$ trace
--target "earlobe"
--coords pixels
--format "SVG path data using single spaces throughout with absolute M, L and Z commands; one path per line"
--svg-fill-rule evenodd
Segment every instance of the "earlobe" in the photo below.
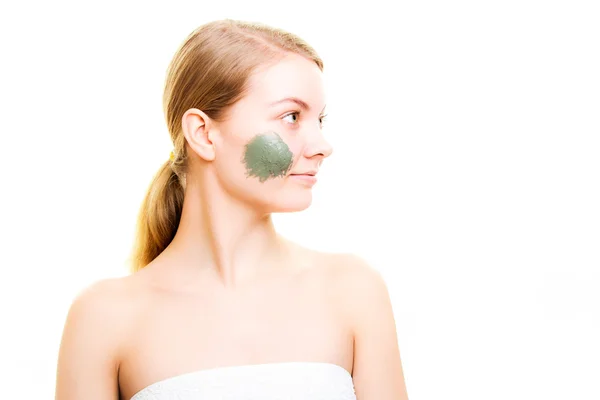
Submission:
M 200 109 L 192 108 L 186 111 L 182 117 L 182 130 L 188 144 L 194 152 L 198 154 L 203 159 L 207 161 L 213 161 L 215 157 L 215 153 L 214 144 L 211 139 L 210 130 L 210 120 Z

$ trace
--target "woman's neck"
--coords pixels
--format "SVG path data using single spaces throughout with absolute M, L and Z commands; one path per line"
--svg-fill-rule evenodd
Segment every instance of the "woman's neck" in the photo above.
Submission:
M 203 269 L 214 273 L 226 289 L 234 289 L 264 273 L 280 267 L 284 257 L 286 241 L 277 234 L 270 214 L 259 213 L 247 204 L 236 199 L 219 188 L 204 188 L 204 191 L 188 186 L 186 190 L 182 214 L 177 232 L 172 242 L 165 251 L 165 254 L 174 259 L 180 267 L 187 269 Z

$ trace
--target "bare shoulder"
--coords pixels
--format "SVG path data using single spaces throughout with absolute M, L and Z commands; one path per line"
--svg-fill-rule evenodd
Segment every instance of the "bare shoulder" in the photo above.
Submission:
M 357 398 L 398 399 L 407 399 L 407 395 L 402 367 L 395 319 L 388 287 L 382 274 L 359 255 L 346 253 L 332 256 L 332 276 L 342 309 L 353 332 L 354 346 L 353 377 Z
M 293 254 L 296 260 L 302 259 L 306 265 L 306 270 L 317 271 L 320 275 L 335 281 L 330 283 L 342 282 L 351 286 L 353 281 L 360 281 L 365 278 L 375 285 L 383 283 L 382 276 L 375 268 L 371 267 L 365 259 L 353 253 L 346 253 L 321 251 L 305 247 L 286 239 L 290 246 L 294 250 Z
M 332 293 L 342 308 L 354 315 L 362 309 L 368 310 L 369 307 L 376 306 L 390 307 L 388 289 L 385 281 L 381 273 L 367 262 L 363 257 L 353 253 L 328 252 L 311 249 L 285 239 L 293 250 L 294 260 L 302 260 L 303 267 L 301 270 L 309 272 L 311 282 L 319 281 Z
M 381 273 L 371 265 L 362 257 L 352 253 L 335 253 L 329 255 L 329 265 L 331 277 L 337 283 L 336 285 L 341 292 L 339 294 L 345 299 L 350 302 L 358 301 L 360 303 L 366 300 L 374 301 L 381 300 L 388 295 L 388 291 L 386 283 Z
M 131 276 L 125 277 L 107 278 L 94 282 L 81 290 L 75 297 L 69 309 L 68 319 L 86 319 L 86 322 L 107 325 L 107 322 L 115 322 L 119 319 L 124 317 L 128 310 L 132 293 L 131 294 L 132 282 Z
M 84 288 L 76 295 L 69 308 L 64 326 L 59 352 L 57 370 L 56 399 L 90 398 L 88 393 L 96 393 L 98 399 L 107 399 L 118 398 L 118 388 L 117 379 L 122 341 L 127 335 L 132 306 L 131 281 L 130 277 L 110 278 L 97 281 Z
M 381 273 L 371 265 L 362 257 L 353 253 L 340 253 L 312 251 L 312 258 L 319 267 L 313 269 L 318 272 L 319 278 L 335 298 L 343 314 L 349 318 L 350 325 L 361 323 L 360 318 L 361 314 L 370 310 L 374 307 L 387 309 L 391 307 L 387 285 Z
M 88 329 L 91 334 L 101 334 L 108 340 L 112 338 L 119 338 L 122 333 L 127 330 L 140 303 L 140 286 L 135 274 L 123 277 L 106 278 L 96 281 L 85 287 L 76 295 L 71 305 L 67 316 L 66 327 L 70 331 Z M 117 346 L 118 342 L 113 344 Z

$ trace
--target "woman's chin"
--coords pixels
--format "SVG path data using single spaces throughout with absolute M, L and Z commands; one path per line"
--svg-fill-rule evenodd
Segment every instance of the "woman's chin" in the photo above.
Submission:
M 287 201 L 281 201 L 276 204 L 272 204 L 272 211 L 270 212 L 276 213 L 297 212 L 302 211 L 306 209 L 311 205 L 312 201 L 312 196 L 299 196 L 294 199 L 287 199 Z

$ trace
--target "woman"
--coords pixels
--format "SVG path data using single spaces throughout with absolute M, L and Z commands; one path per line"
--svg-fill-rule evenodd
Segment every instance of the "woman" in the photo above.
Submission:
M 392 309 L 385 283 L 379 273 L 354 255 L 318 252 L 299 246 L 276 233 L 270 213 L 298 211 L 309 207 L 318 169 L 333 150 L 321 133 L 325 104 L 321 59 L 307 43 L 289 33 L 260 24 L 227 19 L 208 23 L 193 31 L 179 49 L 169 66 L 164 95 L 164 110 L 174 149 L 153 181 L 140 211 L 132 275 L 98 281 L 79 294 L 69 309 L 59 353 L 56 394 L 57 400 L 277 399 L 402 400 L 407 398 Z

